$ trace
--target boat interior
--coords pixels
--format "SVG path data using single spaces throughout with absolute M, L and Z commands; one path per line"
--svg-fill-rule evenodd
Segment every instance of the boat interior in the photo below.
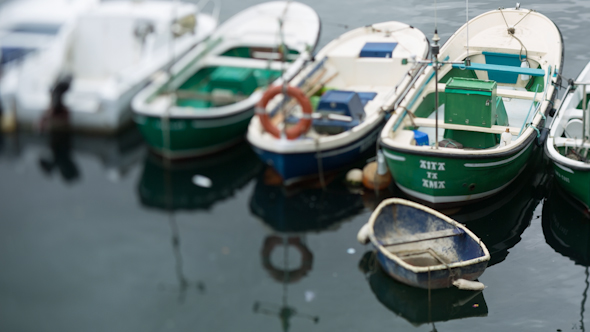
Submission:
M 571 96 L 568 104 L 563 106 L 563 108 L 560 112 L 560 120 L 555 129 L 553 140 L 554 145 L 557 151 L 562 155 L 570 159 L 577 161 L 589 162 L 590 141 L 583 138 L 583 98 L 584 90 L 582 86 L 578 86 Z M 586 86 L 586 109 L 590 104 L 590 87 Z
M 545 98 L 547 83 L 550 75 L 543 70 L 533 56 L 529 57 L 523 54 L 494 53 L 486 51 L 469 56 L 471 64 L 467 66 L 460 64 L 443 64 L 438 83 L 439 108 L 435 113 L 435 86 L 431 83 L 435 77 L 433 72 L 416 97 L 408 103 L 407 114 L 396 123 L 390 136 L 397 143 L 402 144 L 431 146 L 438 140 L 439 147 L 458 149 L 495 149 L 519 138 L 538 112 L 540 104 Z M 435 137 L 435 124 L 438 112 L 438 137 Z M 509 138 L 501 135 L 507 131 L 511 134 Z
M 235 47 L 231 47 L 219 55 L 208 57 L 204 65 L 185 81 L 181 83 L 176 92 L 177 97 L 176 102 L 177 106 L 204 109 L 228 105 L 246 99 L 257 89 L 268 85 L 281 76 L 283 69 L 286 69 L 283 62 L 283 53 L 278 48 L 240 45 Z M 289 49 L 284 60 L 289 63 L 293 62 L 300 54 L 297 50 Z
M 379 33 L 369 39 L 363 34 L 329 49 L 315 65 L 309 67 L 301 78 L 291 82 L 303 91 L 310 100 L 313 109 L 312 118 L 312 128 L 306 133 L 306 137 L 318 137 L 336 135 L 348 131 L 362 123 L 367 117 L 380 111 L 385 102 L 395 94 L 397 87 L 407 75 L 409 68 L 401 65 L 401 59 L 415 51 L 406 49 L 401 43 L 393 42 L 391 38 Z M 277 96 L 272 104 L 270 113 L 273 123 L 278 126 L 288 126 L 296 124 L 301 116 L 301 110 L 294 100 L 281 103 L 283 96 Z M 284 113 L 289 114 L 286 118 L 282 117 Z M 282 106 L 285 111 L 279 111 Z
M 481 257 L 484 253 L 480 245 L 462 229 L 454 226 L 446 221 L 422 210 L 402 205 L 389 205 L 380 210 L 373 224 L 373 230 L 375 237 L 385 250 L 407 263 L 413 266 L 419 267 L 447 265 Z

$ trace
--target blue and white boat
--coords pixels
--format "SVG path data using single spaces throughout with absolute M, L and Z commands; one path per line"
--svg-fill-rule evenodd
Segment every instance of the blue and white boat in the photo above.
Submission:
M 461 283 L 477 279 L 485 270 L 490 259 L 490 255 L 484 243 L 464 226 L 441 213 L 417 203 L 401 199 L 393 198 L 383 201 L 372 214 L 368 223 L 364 225 L 359 234 L 359 241 L 368 238 L 376 249 L 377 253 L 377 258 L 384 271 L 396 280 L 415 287 L 428 289 L 447 288 L 454 285 L 461 288 Z
M 406 24 L 390 21 L 355 29 L 346 33 L 328 44 L 315 57 L 315 61 L 302 70 L 291 82 L 291 88 L 299 89 L 301 98 L 307 98 L 311 105 L 306 108 L 300 101 L 288 100 L 281 94 L 271 99 L 268 105 L 259 105 L 258 116 L 253 118 L 249 125 L 247 138 L 263 161 L 274 168 L 282 176 L 284 184 L 288 185 L 302 179 L 339 168 L 353 161 L 369 149 L 374 149 L 377 138 L 388 113 L 402 97 L 414 79 L 423 69 L 420 65 L 402 66 L 402 58 L 425 59 L 429 51 L 428 40 L 422 32 Z M 288 134 L 297 127 L 295 136 Z M 263 116 L 270 120 L 264 121 Z

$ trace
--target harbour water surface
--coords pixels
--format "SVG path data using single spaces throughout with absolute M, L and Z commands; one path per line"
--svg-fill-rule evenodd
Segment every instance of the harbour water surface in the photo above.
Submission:
M 399 284 L 382 273 L 366 247 L 356 243 L 356 233 L 382 198 L 401 195 L 394 187 L 380 193 L 352 191 L 343 184 L 341 175 L 328 178 L 326 190 L 316 186 L 286 190 L 276 184 L 276 178 L 257 158 L 246 143 L 210 158 L 169 165 L 149 154 L 136 130 L 130 130 L 116 137 L 40 136 L 25 132 L 0 137 L 0 331 L 434 331 L 585 331 L 590 259 L 590 219 L 588 213 L 553 185 L 540 152 L 519 179 L 499 195 L 478 204 L 444 211 L 476 233 L 486 243 L 493 257 L 481 280 L 487 287 L 481 294 L 447 289 L 430 294 Z M 418 0 L 396 1 L 303 1 L 317 10 L 323 22 L 319 48 L 348 29 L 389 20 L 399 20 L 417 27 L 430 38 L 434 28 L 434 2 Z M 532 8 L 546 15 L 560 27 L 565 45 L 564 76 L 574 78 L 590 59 L 590 43 L 586 42 L 590 25 L 590 1 L 545 1 L 522 2 L 522 8 Z M 444 42 L 465 20 L 464 1 L 438 1 L 438 30 Z M 513 1 L 470 1 L 470 17 L 498 7 L 512 7 Z M 258 1 L 222 1 L 222 20 Z M 193 176 L 199 174 L 212 179 L 212 188 L 194 186 Z

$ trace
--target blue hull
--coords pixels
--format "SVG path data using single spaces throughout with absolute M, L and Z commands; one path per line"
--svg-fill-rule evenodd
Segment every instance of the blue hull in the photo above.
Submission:
M 279 173 L 286 184 L 315 175 L 319 174 L 319 167 L 318 154 L 316 151 L 303 153 L 277 153 L 254 147 L 254 150 L 262 161 L 272 167 Z M 320 150 L 322 168 L 323 172 L 327 172 L 335 170 L 356 160 L 364 153 L 371 149 L 375 149 L 376 140 L 384 123 L 381 124 L 359 139 L 347 145 L 328 150 Z
M 454 280 L 461 278 L 468 280 L 474 280 L 483 274 L 487 266 L 487 261 L 482 262 L 475 264 L 461 267 L 442 270 L 436 270 L 428 272 L 415 273 L 401 266 L 394 261 L 389 259 L 382 253 L 378 251 L 377 254 L 378 260 L 384 271 L 393 278 L 399 281 L 412 286 L 427 289 L 434 289 L 451 287 Z

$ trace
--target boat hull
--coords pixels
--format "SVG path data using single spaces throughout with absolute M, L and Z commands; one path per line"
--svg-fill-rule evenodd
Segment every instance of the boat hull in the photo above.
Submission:
M 474 280 L 483 274 L 489 262 L 485 261 L 470 265 L 441 270 L 435 270 L 428 272 L 415 272 L 405 268 L 393 260 L 390 259 L 379 250 L 377 250 L 377 258 L 384 271 L 394 279 L 411 286 L 426 289 L 432 289 L 447 288 L 453 286 L 453 281 L 460 278 L 467 280 Z
M 590 170 L 576 168 L 559 163 L 558 161 L 552 160 L 552 166 L 555 177 L 554 177 L 559 185 L 575 198 L 585 205 L 588 209 L 590 206 Z
M 297 153 L 288 153 L 270 151 L 259 147 L 253 148 L 263 162 L 274 168 L 281 176 L 285 184 L 288 185 L 311 176 L 317 176 L 320 172 L 320 163 L 322 172 L 332 171 L 353 162 L 370 149 L 374 147 L 378 136 L 383 124 L 381 124 L 358 139 L 350 142 L 344 142 L 339 146 L 335 148 L 325 150 L 320 147 L 319 152 L 315 150 Z
M 502 156 L 492 155 L 475 159 L 460 155 L 424 154 L 412 152 L 387 146 L 382 146 L 387 163 L 397 185 L 408 195 L 431 204 L 451 204 L 468 203 L 491 196 L 500 191 L 511 183 L 524 169 L 535 146 L 532 139 L 521 149 L 516 149 Z
M 254 113 L 254 108 L 248 108 L 227 117 L 215 118 L 173 117 L 169 118 L 169 141 L 165 143 L 166 138 L 162 129 L 165 125 L 164 118 L 156 116 L 136 115 L 134 120 L 149 146 L 155 153 L 172 158 L 189 158 L 217 152 L 236 144 L 243 140 L 250 120 Z

